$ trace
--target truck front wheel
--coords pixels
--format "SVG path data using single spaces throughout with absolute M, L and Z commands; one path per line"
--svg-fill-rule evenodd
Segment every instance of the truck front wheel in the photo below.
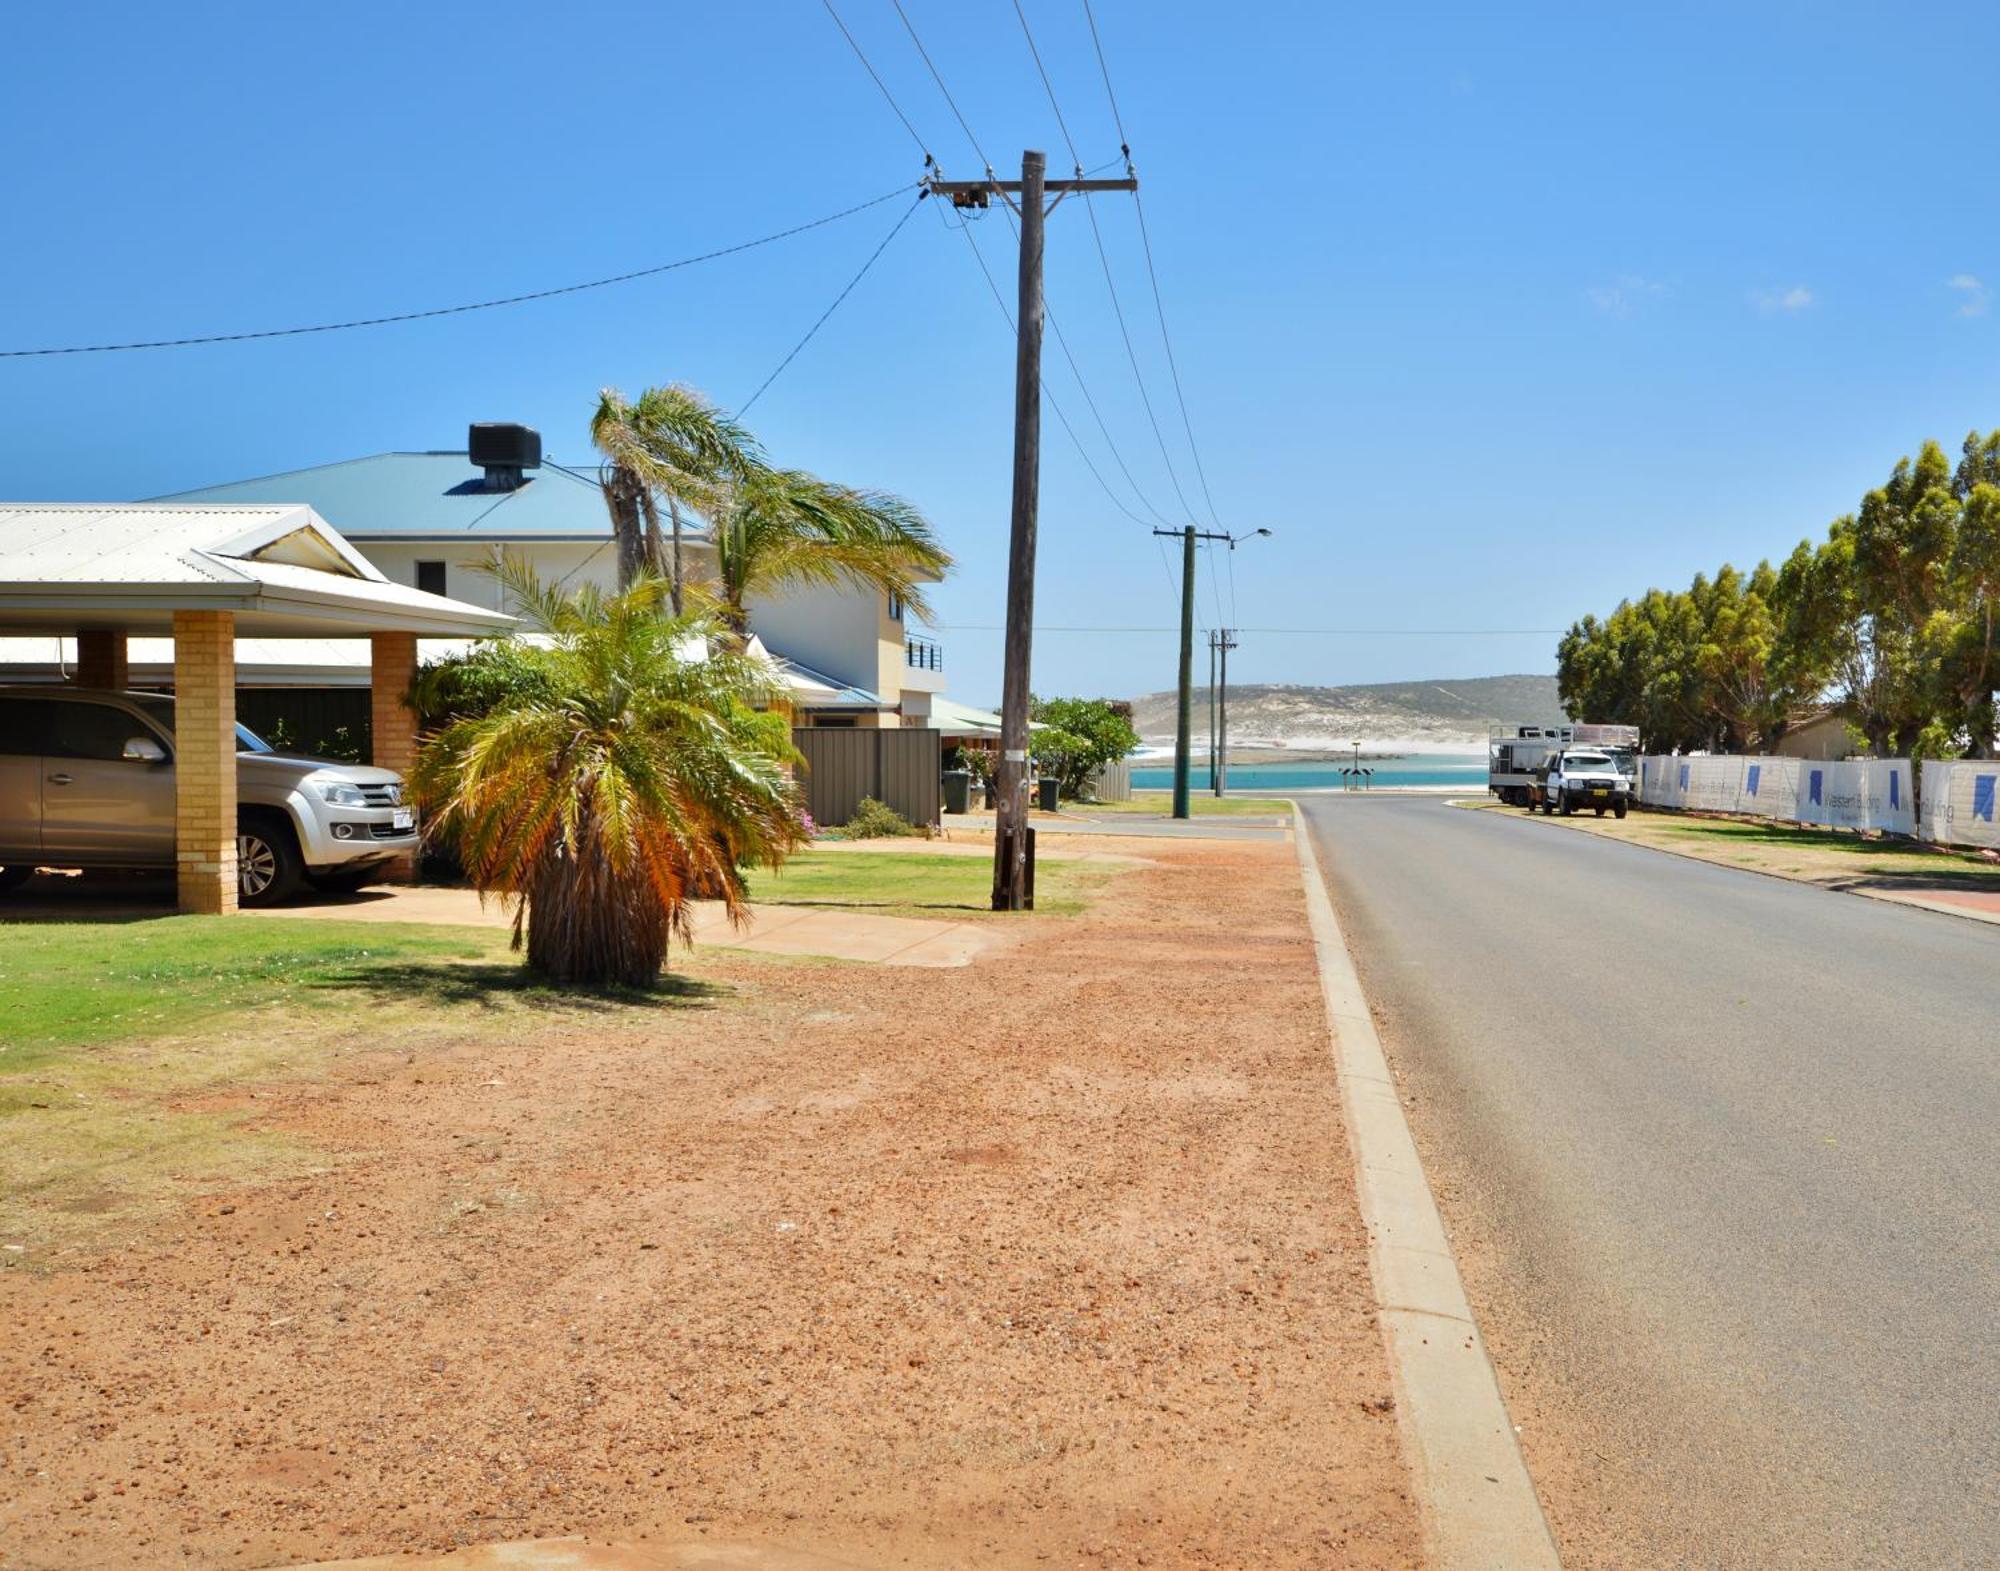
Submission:
M 1622 820 L 1627 816 L 1628 808 L 1627 804 L 1623 801 L 1619 801 L 1613 808 L 1615 819 Z

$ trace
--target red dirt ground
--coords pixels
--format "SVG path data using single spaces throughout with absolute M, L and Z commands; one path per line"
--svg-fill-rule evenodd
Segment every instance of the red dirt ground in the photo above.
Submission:
M 559 1533 L 778 1541 L 885 1566 L 1414 1567 L 1420 1559 L 1293 854 L 1285 843 L 1132 842 L 1155 863 L 1118 877 L 1084 917 L 1038 919 L 1027 940 L 960 971 L 912 971 L 702 955 L 695 970 L 736 990 L 714 1007 L 467 1033 L 443 1048 L 346 1056 L 329 1078 L 265 1089 L 271 1121 L 337 1158 L 325 1175 L 222 1195 L 82 1267 L 0 1279 L 0 1566 L 247 1567 Z

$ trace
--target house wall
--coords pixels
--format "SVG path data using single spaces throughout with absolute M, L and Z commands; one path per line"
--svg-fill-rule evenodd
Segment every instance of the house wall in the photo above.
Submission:
M 497 562 L 503 548 L 527 560 L 544 582 L 592 583 L 608 591 L 616 588 L 616 554 L 607 542 L 508 542 L 503 545 L 476 541 L 377 541 L 364 537 L 351 542 L 388 579 L 414 588 L 418 561 L 443 561 L 446 566 L 446 596 L 477 605 L 505 609 L 502 588 L 485 569 Z
M 748 608 L 752 628 L 774 652 L 846 684 L 876 692 L 891 706 L 899 702 L 903 690 L 904 652 L 902 622 L 889 616 L 886 597 L 873 591 L 844 585 L 802 587 L 778 597 L 754 596 Z
M 1836 760 L 1869 755 L 1869 749 L 1864 745 L 1857 747 L 1849 734 L 1844 716 L 1828 715 L 1808 722 L 1788 732 L 1773 748 L 1774 755 L 1805 759 Z

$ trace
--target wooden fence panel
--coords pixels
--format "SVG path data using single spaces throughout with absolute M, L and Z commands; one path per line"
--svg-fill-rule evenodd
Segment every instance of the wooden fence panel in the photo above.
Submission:
M 831 826 L 848 822 L 863 797 L 874 796 L 917 826 L 936 826 L 941 816 L 941 734 L 935 730 L 805 727 L 793 729 L 794 744 L 805 758 L 804 780 L 809 810 L 817 823 Z
M 1107 803 L 1132 801 L 1133 797 L 1130 760 L 1121 758 L 1106 764 L 1092 774 L 1086 783 L 1087 794 L 1094 800 Z

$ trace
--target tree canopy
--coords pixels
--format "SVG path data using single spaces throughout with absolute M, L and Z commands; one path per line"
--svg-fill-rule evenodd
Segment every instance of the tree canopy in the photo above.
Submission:
M 1864 496 L 1856 512 L 1833 521 L 1823 542 L 1802 541 L 1778 569 L 1763 561 L 1748 574 L 1728 565 L 1680 590 L 1650 589 L 1602 618 L 1586 614 L 1558 643 L 1558 690 L 1573 719 L 1638 725 L 1649 748 L 1742 751 L 1769 748 L 1801 720 L 1826 711 L 1842 714 L 1879 754 L 1992 756 L 1995 744 L 1994 686 L 2000 679 L 2000 431 L 1966 436 L 1956 468 L 1935 441 L 1896 464 L 1885 484 Z

